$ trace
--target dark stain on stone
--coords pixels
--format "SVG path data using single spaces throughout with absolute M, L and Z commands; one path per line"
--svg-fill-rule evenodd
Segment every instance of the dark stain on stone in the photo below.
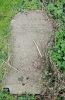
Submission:
M 18 78 L 18 81 L 22 82 L 23 80 L 23 76 L 22 76 Z
M 29 80 L 29 77 L 26 77 L 26 80 Z
M 23 87 L 25 84 L 26 83 L 22 83 Z

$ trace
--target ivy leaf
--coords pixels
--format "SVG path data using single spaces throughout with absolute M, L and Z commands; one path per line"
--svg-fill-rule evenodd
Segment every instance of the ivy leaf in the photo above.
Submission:
M 58 53 L 61 53 L 61 50 L 58 50 Z
M 63 60 L 65 60 L 65 56 L 64 55 Z
M 65 61 L 62 62 L 62 66 L 65 70 Z

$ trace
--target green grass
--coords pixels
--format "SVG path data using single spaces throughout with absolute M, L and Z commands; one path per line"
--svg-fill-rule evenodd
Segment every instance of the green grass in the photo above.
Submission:
M 36 100 L 36 99 L 34 95 L 27 95 L 29 94 L 19 96 L 17 97 L 14 96 L 9 93 L 4 92 L 6 93 L 4 93 L 2 90 L 0 93 L 0 100 Z
M 36 100 L 34 95 L 22 95 L 18 97 L 18 100 Z
M 16 100 L 14 96 L 10 94 L 6 93 L 0 92 L 0 100 Z
M 44 100 L 44 96 L 38 96 L 40 95 L 36 96 L 32 94 L 26 94 L 16 95 L 16 96 L 11 94 L 7 92 L 1 91 L 0 94 L 0 100 L 40 100 Z M 40 98 L 41 99 L 39 99 L 39 98 Z
M 16 13 L 22 11 L 20 12 L 27 10 L 33 10 L 40 9 L 41 5 L 40 7 L 40 3 L 39 0 L 0 0 L 0 79 L 2 79 L 4 74 L 4 71 L 6 70 L 6 66 L 5 66 L 5 70 L 2 70 L 3 69 L 3 65 L 2 67 L 1 65 L 3 61 L 3 60 L 7 60 L 8 56 L 8 51 L 9 53 L 8 46 L 8 39 L 10 35 L 10 24 L 11 20 Z

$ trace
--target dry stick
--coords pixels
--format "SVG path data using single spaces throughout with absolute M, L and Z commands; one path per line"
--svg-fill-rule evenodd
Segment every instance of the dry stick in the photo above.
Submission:
M 9 63 L 11 56 L 12 55 L 10 55 L 7 60 L 8 64 Z
M 43 57 L 38 46 L 34 40 L 33 41 L 36 47 L 41 58 Z
M 17 71 L 20 71 L 18 69 L 12 66 L 7 62 L 4 61 L 4 63 L 5 63 L 12 68 Z
M 3 66 L 4 62 L 0 65 L 1 68 Z

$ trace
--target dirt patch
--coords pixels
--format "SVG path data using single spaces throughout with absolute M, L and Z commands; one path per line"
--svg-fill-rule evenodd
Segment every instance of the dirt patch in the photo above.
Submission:
M 42 65 L 44 65 L 42 60 L 43 56 L 44 58 L 44 52 L 50 36 L 51 36 L 51 35 L 53 28 L 52 23 L 49 19 L 45 12 L 43 11 L 38 10 L 36 11 L 31 11 L 24 13 L 18 13 L 11 22 L 12 29 L 11 34 L 12 32 L 11 36 L 10 43 L 12 50 L 11 62 L 10 63 L 13 67 L 19 70 L 18 72 L 13 69 L 11 69 L 4 81 L 4 83 L 5 87 L 9 87 L 9 88 L 11 92 L 11 93 L 15 94 L 19 94 L 27 92 L 27 93 L 36 94 L 40 94 L 42 90 L 42 84 L 43 86 L 42 77 L 42 70 L 44 66 Z M 34 40 L 36 44 L 38 45 L 36 46 L 34 43 Z M 42 55 L 42 58 L 41 58 L 40 53 Z M 37 46 L 39 47 L 37 48 Z M 40 49 L 40 52 L 39 52 Z M 39 48 L 39 49 L 39 50 L 38 49 Z

